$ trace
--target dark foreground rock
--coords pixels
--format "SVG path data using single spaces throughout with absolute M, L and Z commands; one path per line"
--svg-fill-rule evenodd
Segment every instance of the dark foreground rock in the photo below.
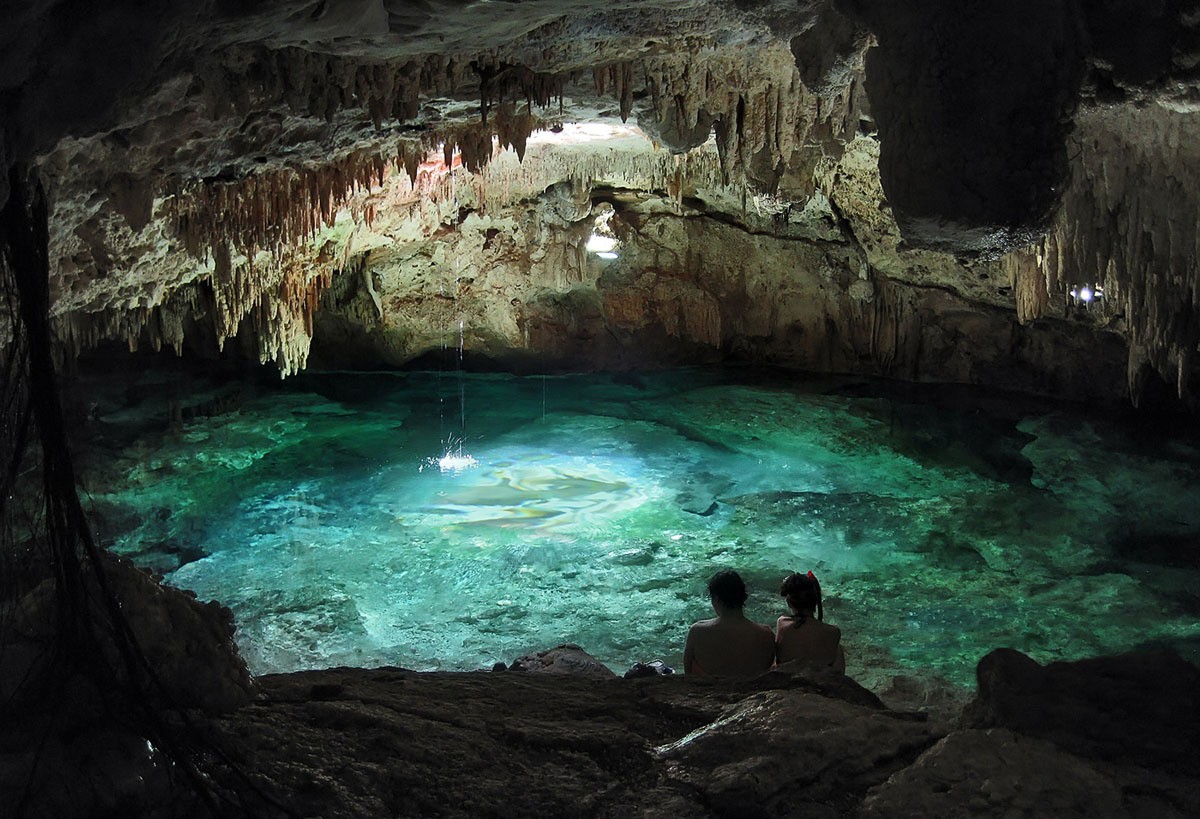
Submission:
M 789 664 L 747 681 L 669 674 L 622 679 L 575 646 L 562 646 L 513 661 L 524 672 L 420 673 L 397 668 L 324 670 L 262 677 L 255 681 L 257 695 L 235 708 L 199 697 L 188 712 L 165 713 L 164 720 L 188 755 L 157 747 L 121 720 L 83 718 L 95 709 L 63 709 L 40 720 L 39 751 L 28 729 L 0 722 L 0 785 L 16 796 L 17 815 L 71 817 L 413 817 L 864 817 L 1187 817 L 1200 815 L 1200 785 L 1195 764 L 1197 669 L 1171 655 L 1139 655 L 1042 666 L 1013 651 L 996 651 L 980 664 L 980 694 L 956 725 L 924 713 L 890 710 L 871 692 L 830 669 Z M 199 778 L 188 779 L 181 759 L 196 760 Z M 30 754 L 42 760 L 38 777 L 28 778 Z M 198 681 L 227 679 L 216 667 Z
M 1168 651 L 1143 652 L 1042 666 L 1013 649 L 997 649 L 983 658 L 977 669 L 978 695 L 963 711 L 962 723 L 966 727 L 1001 727 L 1047 740 L 1077 755 L 1102 761 L 1168 770 L 1180 774 L 1200 774 L 1200 669 Z
M 880 784 L 939 740 L 944 732 L 915 716 L 888 711 L 870 694 L 842 676 L 839 683 L 806 677 L 803 670 L 774 672 L 748 682 L 670 675 L 631 679 L 515 673 L 418 673 L 395 669 L 337 669 L 260 678 L 263 700 L 211 723 L 223 748 L 267 793 L 304 816 L 734 816 L 849 815 L 872 785 Z
M 993 816 L 1200 817 L 1200 744 L 1200 670 L 1170 652 L 1149 652 L 1042 665 L 1013 649 L 997 649 L 984 657 L 977 668 L 978 694 L 963 710 L 959 727 L 913 763 L 867 795 L 861 817 Z
M 554 674 L 492 673 L 418 673 L 395 669 L 338 669 L 261 678 L 262 700 L 209 724 L 221 747 L 272 799 L 301 815 L 332 817 L 418 816 L 871 817 L 979 816 L 1184 817 L 1200 815 L 1200 794 L 1186 741 L 1186 728 L 1171 728 L 1152 766 L 1097 758 L 1086 748 L 1039 736 L 1027 727 L 954 727 L 919 714 L 893 711 L 851 680 L 828 670 L 786 667 L 745 682 L 675 675 L 626 679 Z M 1051 665 L 1046 673 L 1074 679 L 1084 696 L 1127 674 L 1143 657 Z M 1077 718 L 1080 705 L 1035 689 L 1005 688 L 1010 707 L 1039 715 L 1040 724 L 1062 726 Z M 1184 663 L 1171 680 L 1144 679 L 1143 696 L 1182 709 L 1194 667 Z M 1153 720 L 1155 708 L 1127 710 L 1123 719 Z M 1103 723 L 1102 710 L 1120 704 L 1100 697 L 1093 717 Z M 1128 726 L 1131 738 L 1155 730 L 1141 723 Z M 258 813 L 283 813 L 256 804 Z M 1177 722 L 1195 719 L 1181 710 Z M 1011 658 L 1024 668 L 1032 660 Z

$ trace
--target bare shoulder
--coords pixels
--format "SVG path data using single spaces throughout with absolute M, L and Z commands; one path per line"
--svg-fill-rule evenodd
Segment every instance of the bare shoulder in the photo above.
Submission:
M 717 623 L 716 617 L 711 619 L 701 620 L 694 623 L 691 627 L 690 631 L 700 631 L 712 629 Z

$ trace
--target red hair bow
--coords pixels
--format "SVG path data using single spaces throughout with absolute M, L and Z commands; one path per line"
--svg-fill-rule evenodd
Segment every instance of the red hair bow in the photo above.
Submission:
M 818 582 L 817 579 L 814 574 L 810 569 L 807 573 L 807 577 L 812 580 Z

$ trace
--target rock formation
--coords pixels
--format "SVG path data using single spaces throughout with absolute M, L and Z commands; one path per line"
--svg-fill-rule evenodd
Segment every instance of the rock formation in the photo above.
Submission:
M 306 366 L 315 332 L 318 360 L 339 366 L 396 365 L 437 349 L 460 320 L 466 347 L 517 366 L 624 367 L 745 356 L 791 366 L 999 385 L 1078 398 L 1140 396 L 1149 378 L 1161 377 L 1187 400 L 1196 344 L 1195 186 L 1186 179 L 1195 117 L 1195 16 L 1184 1 L 1144 10 L 1119 0 L 1053 7 L 1031 2 L 963 15 L 955 3 L 931 0 L 910 8 L 873 0 L 640 3 L 634 8 L 534 0 L 514 9 L 490 4 L 271 1 L 245 9 L 215 0 L 186 13 L 115 4 L 93 17 L 60 3 L 18 7 L 7 30 L 2 71 L 5 162 L 36 169 L 51 197 L 52 310 L 68 355 L 109 339 L 216 356 L 227 338 L 286 374 Z M 619 263 L 604 267 L 577 251 L 603 205 L 615 207 L 623 249 Z M 627 121 L 650 139 L 633 144 L 530 142 L 578 123 L 612 127 Z M 722 266 L 720 225 L 743 233 L 743 250 L 761 264 Z M 550 219 L 544 200 L 569 187 L 576 209 Z M 669 341 L 666 359 L 648 362 L 643 352 L 649 339 Z M 765 316 L 764 293 L 785 293 L 783 312 Z M 343 303 L 357 291 L 376 303 L 373 310 Z M 471 287 L 486 272 L 495 300 Z
M 904 379 L 985 384 L 1073 399 L 1135 401 L 1160 380 L 1194 410 L 1200 322 L 1200 187 L 1197 172 L 1200 10 L 1196 0 L 1018 1 L 967 10 L 953 0 L 699 0 L 474 2 L 376 0 L 86 4 L 52 0 L 8 4 L 0 40 L 0 208 L 44 186 L 49 219 L 16 226 L 48 263 L 49 304 L 62 360 L 107 341 L 167 348 L 192 356 L 244 355 L 285 375 L 307 367 L 403 366 L 450 346 L 527 369 L 629 368 L 737 360 Z M 242 705 L 229 717 L 206 717 L 205 730 L 268 800 L 329 816 L 497 813 L 881 816 L 1055 811 L 1091 815 L 1196 815 L 1194 700 L 1176 690 L 1169 727 L 1154 709 L 1138 717 L 1141 756 L 1123 758 L 1063 688 L 1126 685 L 1128 665 L 1039 670 L 1004 655 L 984 663 L 980 702 L 956 731 L 827 691 L 800 674 L 732 686 L 679 678 L 586 681 L 511 674 L 448 677 L 391 670 L 321 672 L 262 681 L 266 699 L 246 706 L 250 681 L 218 649 L 145 654 L 185 678 L 208 664 L 221 679 L 185 705 Z M 50 749 L 61 769 L 93 772 L 38 804 L 46 813 L 164 811 L 173 794 L 139 735 L 82 720 L 87 742 Z M 221 614 L 163 601 L 133 617 L 148 640 L 182 621 L 221 644 Z M 0 595 L 8 643 L 42 639 L 48 602 L 26 588 Z M 29 777 L 24 756 L 0 767 L 6 793 Z M 4 317 L 3 353 L 24 352 L 15 319 Z M 1038 727 L 1019 716 L 1039 701 L 1060 702 Z M 0 265 L 19 261 L 11 230 L 0 244 Z M 1130 659 L 1187 680 L 1194 668 Z M 30 739 L 20 726 L 4 736 L 6 755 Z M 615 259 L 588 250 L 594 234 L 615 247 Z
M 179 694 L 190 691 L 188 719 L 214 809 L 222 815 L 362 817 L 499 815 L 790 816 L 1068 815 L 1184 817 L 1200 811 L 1200 783 L 1193 765 L 1200 732 L 1196 685 L 1200 670 L 1171 654 L 1144 654 L 1041 666 L 1013 650 L 996 651 L 979 665 L 979 692 L 955 726 L 949 713 L 908 710 L 902 699 L 889 708 L 853 681 L 832 671 L 793 663 L 747 681 L 676 675 L 622 679 L 574 645 L 517 658 L 509 671 L 422 674 L 397 668 L 335 669 L 262 677 L 253 700 L 241 681 L 214 700 L 225 680 L 245 680 L 243 667 L 222 635 L 196 620 L 165 634 L 142 631 L 153 665 Z M 59 716 L 59 729 L 39 751 L 21 744 L 29 719 L 4 724 L 0 779 L 9 793 L 29 778 L 23 807 L 34 815 L 205 815 L 206 805 L 165 765 L 162 754 L 130 728 L 95 717 L 94 694 Z M 179 591 L 159 589 L 120 568 L 123 601 L 150 623 L 199 607 Z M 204 658 L 204 669 L 187 670 L 171 658 L 183 654 Z

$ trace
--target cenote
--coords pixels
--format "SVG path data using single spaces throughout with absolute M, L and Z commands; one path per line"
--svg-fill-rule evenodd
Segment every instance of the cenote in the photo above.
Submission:
M 255 674 L 342 665 L 471 671 L 564 642 L 576 643 L 617 671 L 656 657 L 678 666 L 688 623 L 709 614 L 703 583 L 720 566 L 738 568 L 752 589 L 747 614 L 769 624 L 782 610 L 776 587 L 786 571 L 812 569 L 826 585 L 828 619 L 843 627 L 851 676 L 875 682 L 894 674 L 930 673 L 965 686 L 984 652 L 1009 645 L 1045 662 L 1168 644 L 1194 660 L 1199 652 L 1200 446 L 1190 440 L 1136 432 L 1113 420 L 984 394 L 766 373 L 690 369 L 637 375 L 510 376 L 442 372 L 301 374 L 274 386 L 175 395 L 181 422 L 166 430 L 166 400 L 149 373 L 119 397 L 96 402 L 88 449 L 88 493 L 105 545 L 164 575 L 166 582 L 232 607 L 241 650 Z

